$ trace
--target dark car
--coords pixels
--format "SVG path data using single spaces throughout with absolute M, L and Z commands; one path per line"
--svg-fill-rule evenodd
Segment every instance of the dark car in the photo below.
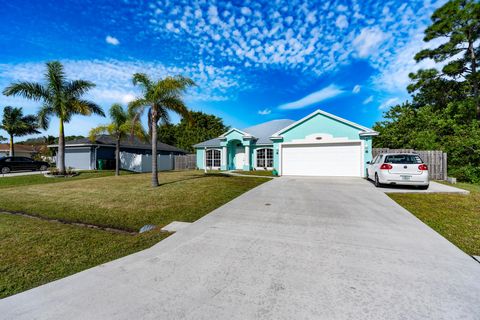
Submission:
M 11 171 L 30 170 L 34 170 L 32 171 L 38 170 L 43 171 L 48 169 L 49 165 L 47 162 L 41 161 L 36 161 L 30 158 L 26 157 L 2 157 L 0 160 L 0 172 L 5 175 Z

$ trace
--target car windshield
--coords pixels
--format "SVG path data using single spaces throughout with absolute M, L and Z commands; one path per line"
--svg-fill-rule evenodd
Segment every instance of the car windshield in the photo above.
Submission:
M 399 155 L 387 155 L 385 158 L 385 163 L 398 164 L 421 164 L 422 162 L 421 158 L 417 155 L 397 154 Z

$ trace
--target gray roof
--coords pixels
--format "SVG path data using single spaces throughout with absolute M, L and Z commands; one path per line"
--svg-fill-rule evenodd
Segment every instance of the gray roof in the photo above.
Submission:
M 68 147 L 83 145 L 115 146 L 116 143 L 115 138 L 109 135 L 100 135 L 93 141 L 88 138 L 81 138 L 65 142 L 65 146 Z M 147 141 L 142 140 L 135 137 L 133 139 L 128 137 L 121 140 L 120 144 L 122 148 L 139 149 L 151 149 L 151 143 Z M 158 141 L 157 146 L 158 151 L 176 152 L 183 153 L 187 153 L 186 151 L 170 145 Z M 58 145 L 51 145 L 48 147 L 58 147 Z
M 286 119 L 282 119 L 278 120 L 274 120 L 263 123 L 240 130 L 249 134 L 255 138 L 255 144 L 272 144 L 270 138 L 273 134 L 295 122 L 294 120 Z M 209 147 L 220 147 L 220 138 L 213 138 L 215 139 L 208 140 L 195 145 L 194 147 L 198 148 Z

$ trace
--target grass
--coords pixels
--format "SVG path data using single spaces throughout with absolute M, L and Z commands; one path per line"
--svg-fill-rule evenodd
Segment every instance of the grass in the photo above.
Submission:
M 256 186 L 269 180 L 265 178 L 233 177 L 218 173 L 205 175 L 202 171 L 164 172 L 159 174 L 161 186 L 157 188 L 150 187 L 150 174 L 122 175 L 118 177 L 112 176 L 113 172 L 84 172 L 78 177 L 66 179 L 52 179 L 36 176 L 5 178 L 0 195 L 0 210 L 19 211 L 38 216 L 57 219 L 67 222 L 79 222 L 137 232 L 142 225 L 151 224 L 161 227 L 173 221 L 193 222 L 218 207 Z M 5 297 L 149 247 L 169 235 L 156 229 L 146 233 L 133 235 L 113 232 L 8 214 L 0 213 L 0 298 Z
M 149 247 L 167 237 L 167 233 L 155 231 L 134 235 L 121 234 L 73 226 L 12 215 L 0 215 L 0 275 L 0 299 L 8 296 L 49 282 Z
M 114 171 L 110 170 L 103 171 L 80 171 L 78 175 L 74 177 L 64 178 L 48 178 L 43 176 L 43 174 L 36 174 L 19 176 L 9 177 L 0 177 L 0 189 L 18 186 L 22 186 L 42 184 L 59 183 L 86 179 L 99 177 L 112 176 L 114 175 Z M 131 174 L 128 172 L 123 172 L 120 174 Z
M 411 212 L 421 220 L 468 254 L 473 255 L 480 255 L 480 185 L 476 185 L 464 183 L 457 183 L 456 187 L 462 188 L 470 191 L 470 195 L 440 194 L 387 194 L 394 200 Z
M 238 170 L 240 171 L 234 171 L 234 173 L 236 173 L 246 175 L 263 176 L 270 177 L 274 177 L 272 171 L 268 170 L 260 170 L 248 171 L 244 171 Z
M 70 222 L 80 222 L 132 231 L 138 231 L 144 224 L 151 224 L 163 226 L 173 221 L 192 222 L 250 189 L 268 180 L 265 178 L 233 177 L 221 174 L 205 174 L 199 171 L 160 172 L 161 187 L 155 188 L 150 188 L 150 174 L 125 175 L 118 177 L 113 176 L 94 179 L 71 181 L 60 184 L 42 184 L 11 188 L 4 188 L 0 193 L 0 210 L 18 211 L 49 218 L 53 218 Z

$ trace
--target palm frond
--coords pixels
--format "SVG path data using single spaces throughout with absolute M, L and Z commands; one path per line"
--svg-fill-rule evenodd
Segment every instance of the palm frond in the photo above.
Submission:
M 63 66 L 59 61 L 51 61 L 47 63 L 47 71 L 45 77 L 47 80 L 49 88 L 58 95 L 62 94 L 65 82 L 65 74 Z
M 45 87 L 38 83 L 32 82 L 16 82 L 18 83 L 13 83 L 5 88 L 2 93 L 7 96 L 20 96 L 24 98 L 33 100 L 37 101 L 42 99 L 46 100 L 50 100 L 50 95 L 48 91 Z
M 89 137 L 90 141 L 95 142 L 96 138 L 100 135 L 106 133 L 110 134 L 114 134 L 113 129 L 112 131 L 113 127 L 110 125 L 101 125 L 91 129 L 89 133 Z
M 120 104 L 114 104 L 110 107 L 109 112 L 110 118 L 112 119 L 113 123 L 115 123 L 117 127 L 119 127 L 124 123 L 127 121 L 128 115 L 127 113 Z
M 142 73 L 136 73 L 133 75 L 132 82 L 135 85 L 139 85 L 145 92 L 149 91 L 152 85 L 152 81 L 150 79 L 146 74 Z
M 53 109 L 50 105 L 46 104 L 44 104 L 40 109 L 37 114 L 38 121 L 39 125 L 42 129 L 47 130 L 49 126 L 51 114 L 52 116 L 53 112 L 54 114 Z
M 105 114 L 102 108 L 93 102 L 87 100 L 79 99 L 73 99 L 69 101 L 69 104 L 71 104 L 71 114 L 76 114 L 87 115 L 96 114 L 104 117 L 106 115 Z
M 65 92 L 66 96 L 72 97 L 79 98 L 89 91 L 92 88 L 96 85 L 92 82 L 84 80 L 74 80 L 69 82 L 65 85 Z

